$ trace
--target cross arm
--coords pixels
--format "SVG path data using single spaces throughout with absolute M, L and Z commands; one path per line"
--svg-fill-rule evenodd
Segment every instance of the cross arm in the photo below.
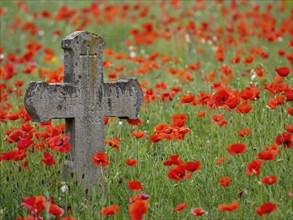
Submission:
M 127 79 L 121 79 L 116 82 L 112 83 L 104 83 L 104 87 L 103 108 L 105 112 L 105 116 L 114 117 L 126 118 L 133 119 L 137 118 L 138 113 L 143 102 L 143 94 L 138 82 L 136 78 L 131 78 Z
M 77 88 L 71 84 L 61 83 L 57 83 L 35 82 L 31 82 L 26 92 L 24 100 L 25 107 L 27 111 L 32 118 L 33 121 L 38 122 L 45 122 L 51 119 L 56 118 L 70 118 L 74 117 L 74 108 L 71 108 L 79 97 L 79 92 Z

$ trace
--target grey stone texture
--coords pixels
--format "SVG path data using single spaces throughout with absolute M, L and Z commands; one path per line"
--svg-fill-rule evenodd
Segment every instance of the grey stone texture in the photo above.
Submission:
M 104 168 L 95 166 L 92 160 L 92 156 L 97 152 L 105 151 L 104 140 L 104 118 L 107 116 L 133 119 L 137 118 L 140 107 L 143 102 L 143 93 L 136 78 L 121 79 L 116 82 L 110 83 L 104 83 L 103 78 L 103 64 L 102 59 L 105 42 L 103 38 L 93 33 L 82 31 L 77 31 L 67 36 L 62 42 L 62 47 L 64 50 L 64 83 L 31 82 L 26 92 L 24 100 L 26 109 L 34 122 L 44 122 L 56 118 L 65 118 L 66 128 L 66 132 L 70 137 L 70 142 L 72 146 L 68 159 L 65 163 L 66 174 L 74 172 L 79 181 L 83 183 L 86 189 L 100 186 L 105 189 L 106 184 L 102 175 Z

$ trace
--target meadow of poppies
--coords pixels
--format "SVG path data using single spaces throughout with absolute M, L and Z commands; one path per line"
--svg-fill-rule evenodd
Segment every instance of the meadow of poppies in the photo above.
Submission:
M 49 219 L 67 220 L 100 219 L 148 219 L 152 220 L 205 219 L 293 219 L 293 133 L 293 2 L 284 0 L 273 1 L 223 0 L 206 1 L 202 0 L 170 0 L 118 1 L 94 0 L 76 1 L 14 0 L 0 2 L 1 35 L 0 56 L 0 172 L 0 219 L 34 220 Z M 34 123 L 24 108 L 23 97 L 30 81 L 42 81 L 57 83 L 63 81 L 63 51 L 60 46 L 62 39 L 76 30 L 86 30 L 103 36 L 106 40 L 103 63 L 105 80 L 109 82 L 125 77 L 137 77 L 144 94 L 144 103 L 136 120 L 128 120 L 116 118 L 106 118 L 106 152 L 97 152 L 88 163 L 93 163 L 102 170 L 109 189 L 108 195 L 86 193 L 75 177 L 66 179 L 62 178 L 62 166 L 71 147 L 70 136 L 66 134 L 64 120 L 56 120 L 40 123 Z

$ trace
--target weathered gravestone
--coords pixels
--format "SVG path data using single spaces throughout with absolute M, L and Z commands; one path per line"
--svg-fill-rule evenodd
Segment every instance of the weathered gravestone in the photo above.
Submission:
M 62 42 L 62 47 L 64 50 L 64 83 L 31 82 L 25 96 L 24 101 L 26 109 L 34 122 L 45 122 L 51 119 L 58 118 L 65 118 L 66 126 L 66 132 L 70 137 L 70 142 L 72 146 L 69 159 L 65 163 L 64 168 L 70 172 L 75 172 L 78 180 L 84 184 L 86 189 L 99 186 L 105 187 L 105 183 L 102 177 L 101 167 L 95 166 L 92 160 L 92 156 L 97 152 L 105 151 L 104 140 L 104 117 L 108 116 L 133 119 L 136 118 L 143 100 L 143 95 L 140 86 L 135 78 L 121 79 L 113 83 L 103 83 L 103 64 L 102 59 L 105 42 L 103 38 L 95 34 L 84 31 L 78 31 L 67 36 Z

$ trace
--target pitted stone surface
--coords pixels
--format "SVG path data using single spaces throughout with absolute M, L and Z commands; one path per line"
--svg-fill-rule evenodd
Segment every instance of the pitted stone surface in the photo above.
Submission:
M 66 126 L 66 133 L 71 136 L 70 141 L 72 148 L 70 155 L 70 159 L 65 162 L 65 168 L 75 172 L 79 180 L 84 183 L 86 188 L 99 185 L 103 188 L 106 185 L 102 177 L 101 168 L 94 165 L 91 158 L 97 152 L 105 151 L 104 140 L 104 117 L 108 116 L 133 119 L 136 118 L 143 100 L 143 95 L 137 79 L 133 78 L 125 79 L 121 79 L 113 83 L 104 83 L 103 78 L 103 67 L 102 56 L 105 43 L 103 38 L 95 34 L 84 31 L 78 31 L 67 36 L 62 42 L 62 47 L 64 50 L 64 83 L 31 82 L 25 96 L 24 101 L 27 110 L 33 121 L 40 122 L 44 122 L 56 118 L 65 118 Z

